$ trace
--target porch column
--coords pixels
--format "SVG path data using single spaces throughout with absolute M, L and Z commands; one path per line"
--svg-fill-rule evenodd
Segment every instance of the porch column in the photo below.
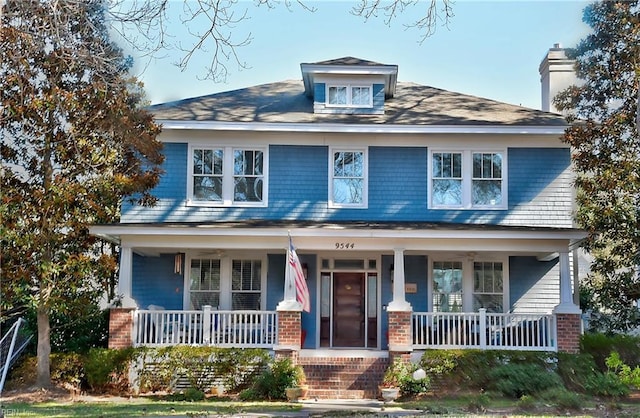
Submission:
M 413 351 L 412 340 L 412 305 L 405 300 L 404 248 L 395 248 L 394 253 L 393 295 L 393 299 L 389 304 L 387 308 L 388 318 L 388 327 L 389 331 L 388 338 L 390 357 L 396 356 Z
M 132 248 L 128 246 L 122 246 L 120 250 L 120 264 L 118 286 L 118 294 L 121 298 L 121 306 L 125 308 L 134 308 L 138 306 L 133 298 L 132 300 Z
M 394 272 L 392 280 L 393 280 L 393 299 L 388 306 L 388 311 L 412 311 L 412 307 L 405 299 L 405 284 L 404 261 L 404 249 L 400 248 L 394 249 Z
M 553 313 L 555 316 L 556 327 L 557 349 L 562 352 L 577 353 L 579 350 L 579 340 L 581 332 L 581 310 L 574 302 L 571 286 L 572 278 L 570 273 L 569 252 L 561 252 L 559 255 L 560 303 L 554 308 Z

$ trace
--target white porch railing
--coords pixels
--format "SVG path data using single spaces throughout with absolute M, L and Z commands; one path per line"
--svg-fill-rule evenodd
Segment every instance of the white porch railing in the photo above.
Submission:
M 554 315 L 499 313 L 488 313 L 482 308 L 478 313 L 413 312 L 413 348 L 465 348 L 546 351 L 557 351 Z
M 178 344 L 227 347 L 249 348 L 253 347 L 272 348 L 277 342 L 277 313 L 273 311 L 218 311 L 207 306 L 201 311 L 165 310 L 138 310 L 134 312 L 133 327 L 133 346 L 165 346 Z

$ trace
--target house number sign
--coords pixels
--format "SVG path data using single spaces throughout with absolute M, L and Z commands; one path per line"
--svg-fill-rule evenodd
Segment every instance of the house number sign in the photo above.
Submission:
M 335 245 L 335 249 L 346 250 L 355 248 L 355 243 L 349 242 L 336 242 Z

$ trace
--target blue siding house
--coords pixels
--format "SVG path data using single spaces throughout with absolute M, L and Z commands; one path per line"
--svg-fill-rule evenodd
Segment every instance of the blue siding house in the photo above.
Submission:
M 119 225 L 95 225 L 91 232 L 121 245 L 119 288 L 122 305 L 112 310 L 110 346 L 187 344 L 267 348 L 297 358 L 306 368 L 347 358 L 365 367 L 394 355 L 409 355 L 431 348 L 456 348 L 575 351 L 580 330 L 580 311 L 574 300 L 573 253 L 586 234 L 573 226 L 572 213 L 574 201 L 570 149 L 560 138 L 567 124 L 561 115 L 397 80 L 398 66 L 347 57 L 301 65 L 301 80 L 285 81 L 150 106 L 163 131 L 165 173 L 155 191 L 159 201 L 153 208 L 124 204 Z M 302 311 L 287 275 L 289 235 L 300 259 L 311 298 L 310 312 Z M 324 387 L 321 376 L 312 389 L 320 396 L 367 396 L 372 388 Z M 553 74 L 555 61 L 550 51 L 540 68 L 547 80 Z

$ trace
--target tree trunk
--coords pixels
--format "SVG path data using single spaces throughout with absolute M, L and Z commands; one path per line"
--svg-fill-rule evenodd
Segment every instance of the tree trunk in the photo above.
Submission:
M 50 329 L 49 312 L 47 308 L 41 304 L 37 308 L 37 329 L 38 333 L 37 354 L 37 372 L 36 387 L 43 388 L 49 388 L 51 385 L 50 370 L 50 354 L 51 350 L 50 339 Z

